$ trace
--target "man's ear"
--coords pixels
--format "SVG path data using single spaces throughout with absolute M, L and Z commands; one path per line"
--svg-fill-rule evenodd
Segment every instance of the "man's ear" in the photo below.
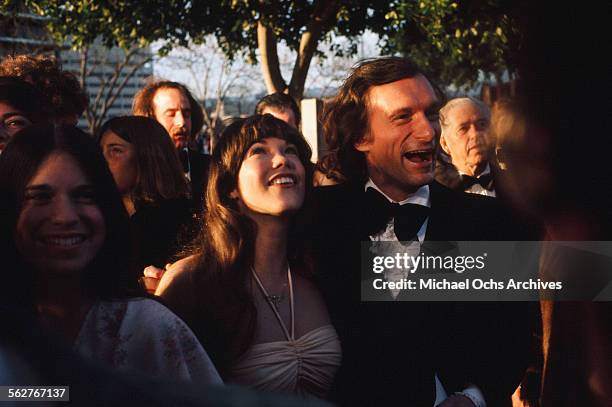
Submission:
M 450 157 L 451 155 L 450 150 L 447 143 L 444 135 L 442 135 L 441 134 L 439 144 L 440 142 L 440 146 L 445 153 Z
M 372 143 L 369 136 L 367 135 L 363 137 L 358 141 L 353 144 L 353 145 L 356 150 L 364 153 L 369 151 L 371 148 Z

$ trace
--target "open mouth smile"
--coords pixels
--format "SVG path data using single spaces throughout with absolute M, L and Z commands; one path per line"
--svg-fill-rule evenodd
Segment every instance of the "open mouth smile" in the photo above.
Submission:
M 421 149 L 419 150 L 414 150 L 403 153 L 402 156 L 408 160 L 414 163 L 420 164 L 421 163 L 431 163 L 433 160 L 433 153 L 434 153 L 433 149 Z
M 74 235 L 52 235 L 46 236 L 41 238 L 42 243 L 50 246 L 54 246 L 64 248 L 68 248 L 72 247 L 77 246 L 82 243 L 86 240 L 86 236 L 81 234 L 76 234 Z
M 298 178 L 293 175 L 289 174 L 279 174 L 274 176 L 269 180 L 268 185 L 274 185 L 291 186 L 297 184 L 298 180 L 296 179 Z

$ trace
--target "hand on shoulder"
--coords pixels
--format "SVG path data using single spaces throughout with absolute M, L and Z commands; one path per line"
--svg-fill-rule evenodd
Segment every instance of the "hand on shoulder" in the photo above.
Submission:
M 143 277 L 141 277 L 141 282 L 149 294 L 154 294 L 157 288 L 162 277 L 166 270 L 161 268 L 158 268 L 152 265 L 150 265 L 143 270 Z
M 145 268 L 143 280 L 148 292 L 157 296 L 163 298 L 165 304 L 174 312 L 184 319 L 188 317 L 195 303 L 195 294 L 191 276 L 197 264 L 197 256 L 193 255 L 182 259 L 172 264 L 168 264 L 162 269 L 152 266 Z
M 163 297 L 167 295 L 168 291 L 173 289 L 171 287 L 176 285 L 181 286 L 190 279 L 190 273 L 194 270 L 197 263 L 197 257 L 194 255 L 183 258 L 174 263 L 166 265 L 165 270 L 159 278 L 159 282 L 154 294 Z
M 174 263 L 168 263 L 164 268 L 160 268 L 150 265 L 143 270 L 142 282 L 148 292 L 159 296 L 176 280 L 181 278 L 187 272 L 193 270 L 197 262 L 196 257 L 192 255 L 184 258 Z

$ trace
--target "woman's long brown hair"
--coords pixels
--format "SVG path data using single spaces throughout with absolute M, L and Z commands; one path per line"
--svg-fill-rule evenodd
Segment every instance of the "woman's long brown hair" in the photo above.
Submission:
M 303 236 L 308 220 L 311 193 L 312 166 L 310 162 L 311 150 L 302 135 L 284 122 L 268 114 L 253 116 L 235 121 L 225 129 L 213 151 L 206 198 L 206 208 L 203 228 L 192 251 L 199 258 L 195 278 L 195 287 L 198 299 L 192 327 L 215 362 L 222 375 L 230 363 L 246 351 L 253 339 L 257 315 L 252 294 L 250 270 L 254 261 L 254 247 L 257 230 L 254 222 L 240 211 L 235 200 L 228 195 L 237 187 L 238 173 L 245 155 L 250 146 L 259 140 L 272 137 L 283 139 L 297 147 L 299 158 L 306 171 L 305 187 L 306 195 L 304 206 L 292 216 L 287 253 L 292 269 L 299 273 L 308 273 L 311 269 Z

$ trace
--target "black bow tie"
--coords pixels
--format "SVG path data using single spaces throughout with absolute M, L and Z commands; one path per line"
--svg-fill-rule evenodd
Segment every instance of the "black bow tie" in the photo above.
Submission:
M 472 187 L 473 185 L 478 184 L 489 191 L 493 190 L 493 177 L 492 173 L 488 173 L 477 177 L 473 177 L 468 175 L 462 174 L 461 176 L 460 183 L 462 190 L 466 190 Z
M 394 217 L 394 231 L 399 241 L 409 241 L 416 237 L 418 231 L 429 214 L 429 208 L 418 204 L 405 204 L 401 205 L 391 202 L 385 197 L 373 188 L 368 188 L 365 194 L 364 203 L 364 217 L 363 221 L 368 235 L 376 234 L 385 228 L 389 219 Z

